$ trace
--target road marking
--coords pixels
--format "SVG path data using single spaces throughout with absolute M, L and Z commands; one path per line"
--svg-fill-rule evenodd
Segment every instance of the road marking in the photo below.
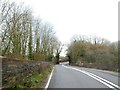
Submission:
M 117 88 L 120 89 L 120 87 L 117 85 L 109 81 L 98 76 L 92 73 L 88 72 L 75 68 L 62 65 L 63 67 L 75 70 L 83 73 L 93 78 L 102 83 L 110 88 Z M 115 87 L 113 87 L 113 86 L 114 86 Z
M 94 75 L 92 76 L 96 77 L 104 81 L 105 82 L 106 82 L 119 89 L 120 89 L 120 87 L 117 85 L 107 80 L 96 75 L 92 73 L 89 74 Z
M 53 74 L 54 68 L 54 66 L 50 75 L 47 83 L 45 87 L 45 89 L 47 89 L 49 85 Z

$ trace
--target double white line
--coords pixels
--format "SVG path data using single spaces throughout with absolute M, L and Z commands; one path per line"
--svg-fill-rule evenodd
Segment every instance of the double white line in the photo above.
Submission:
M 83 73 L 91 77 L 105 85 L 109 87 L 110 88 L 111 88 L 115 89 L 113 88 L 118 89 L 120 90 L 120 87 L 117 85 L 103 78 L 101 78 L 101 77 L 89 72 L 88 72 L 75 68 L 62 65 L 63 67 L 75 70 Z

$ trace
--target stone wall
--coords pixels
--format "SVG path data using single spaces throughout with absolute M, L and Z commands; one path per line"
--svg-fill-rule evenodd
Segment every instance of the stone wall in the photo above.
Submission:
M 2 88 L 10 88 L 16 86 L 18 83 L 23 82 L 27 82 L 27 78 L 28 78 L 32 75 L 36 73 L 40 73 L 47 68 L 49 68 L 51 65 L 51 63 L 49 62 L 47 62 L 36 61 L 24 60 L 10 59 L 8 58 L 2 58 L 1 60 L 0 58 L 0 63 L 2 63 Z

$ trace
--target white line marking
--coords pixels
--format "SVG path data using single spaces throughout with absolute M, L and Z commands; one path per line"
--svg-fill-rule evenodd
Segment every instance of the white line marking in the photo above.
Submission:
M 45 87 L 45 89 L 47 89 L 50 83 L 50 81 L 52 77 L 54 69 L 54 66 L 50 75 L 47 83 Z
M 114 87 L 117 87 L 118 89 L 120 89 L 120 87 L 117 85 L 94 74 L 76 68 L 73 68 L 73 67 L 68 67 L 63 65 L 61 65 L 64 66 L 66 68 L 72 69 L 77 71 L 79 71 L 97 80 L 98 81 L 109 87 L 109 88 L 114 88 Z M 110 83 L 108 84 L 108 83 Z M 112 86 L 112 85 L 114 85 Z M 113 87 L 113 86 L 115 86 Z M 107 83 L 106 82 L 107 82 Z M 111 85 L 110 85 L 111 84 Z
M 119 89 L 120 89 L 120 87 L 117 85 L 107 80 L 96 75 L 92 73 L 89 74 L 94 75 L 92 76 L 96 77 L 110 84 Z

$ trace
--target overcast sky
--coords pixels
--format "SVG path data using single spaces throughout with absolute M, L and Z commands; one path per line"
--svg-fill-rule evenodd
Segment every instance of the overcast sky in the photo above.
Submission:
M 43 20 L 51 22 L 54 26 L 55 31 L 59 39 L 62 43 L 68 43 L 73 35 L 77 34 L 86 35 L 94 35 L 105 38 L 111 41 L 111 42 L 119 40 L 118 39 L 118 1 L 120 1 L 120 0 L 18 0 L 25 3 L 25 5 L 27 5 L 31 7 L 35 16 L 40 16 Z

